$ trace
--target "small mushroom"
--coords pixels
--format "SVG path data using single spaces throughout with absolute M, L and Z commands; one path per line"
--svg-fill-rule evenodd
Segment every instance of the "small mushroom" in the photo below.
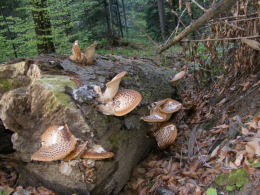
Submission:
M 171 123 L 167 123 L 167 124 L 162 125 L 158 131 L 154 132 L 154 135 L 157 142 L 158 146 L 160 149 L 164 149 L 173 144 L 177 136 L 177 129 L 175 125 Z
M 128 89 L 127 89 L 119 91 L 115 96 L 114 99 L 106 104 L 99 105 L 98 108 L 103 114 L 109 115 L 122 116 L 127 114 L 130 112 L 141 102 L 142 98 L 141 94 L 138 92 L 134 90 Z
M 163 122 L 167 120 L 168 120 L 168 115 L 165 113 L 159 111 L 161 110 L 156 109 L 152 109 L 150 113 L 150 115 L 142 117 L 140 118 L 146 122 L 150 122 L 152 123 L 159 122 Z
M 160 111 L 166 113 L 171 114 L 178 111 L 182 108 L 182 104 L 179 102 L 175 100 L 168 98 L 164 100 L 164 102 L 159 105 L 159 107 Z
M 72 50 L 72 55 L 68 58 L 73 61 L 80 62 L 82 59 L 81 52 L 78 44 L 78 40 L 76 40 L 73 45 Z
M 119 88 L 119 85 L 121 81 L 122 77 L 124 77 L 125 76 L 127 72 L 122 72 L 118 74 L 112 79 L 112 80 L 106 83 L 106 89 L 104 93 L 102 95 L 100 87 L 96 86 L 94 86 L 94 90 L 96 91 L 99 96 L 98 101 L 102 103 L 106 103 L 112 100 L 117 93 Z
M 111 158 L 115 157 L 114 156 L 114 153 L 105 151 L 103 147 L 100 145 L 94 145 L 93 148 L 90 149 L 83 152 L 83 155 L 82 153 L 81 158 L 87 159 L 100 160 Z
M 76 139 L 69 129 L 67 125 L 66 124 L 63 126 L 59 126 L 57 125 L 51 126 L 45 130 L 41 137 L 42 145 L 40 149 L 33 154 L 31 158 L 32 160 L 41 161 L 51 161 L 60 160 L 67 156 L 67 155 L 75 149 L 76 143 Z
M 81 144 L 79 143 L 77 144 L 75 149 L 64 158 L 65 163 L 67 161 L 69 161 L 78 157 L 83 152 L 86 147 L 88 143 L 89 142 L 86 142 L 82 143 Z
M 185 76 L 187 71 L 187 67 L 185 66 L 183 71 L 180 72 L 176 74 L 172 80 L 170 82 L 174 84 L 177 84 L 179 80 L 180 80 Z
M 97 45 L 97 43 L 95 43 L 91 45 L 85 49 L 85 58 L 86 62 L 84 63 L 89 64 L 94 64 L 95 53 L 95 49 Z

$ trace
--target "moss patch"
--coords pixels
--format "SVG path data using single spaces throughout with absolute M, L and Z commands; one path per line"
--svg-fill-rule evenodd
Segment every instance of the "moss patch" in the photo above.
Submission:
M 6 92 L 12 89 L 13 88 L 13 84 L 11 80 L 5 79 L 0 79 L 0 91 Z
M 71 99 L 69 95 L 65 94 L 65 86 L 71 87 L 73 89 L 76 87 L 73 81 L 71 81 L 69 77 L 65 76 L 57 75 L 45 75 L 45 76 L 35 82 L 35 84 L 38 84 L 53 92 L 55 99 L 60 103 L 70 108 L 74 108 L 74 104 L 75 103 L 71 102 Z M 55 101 L 51 101 L 48 106 L 51 108 L 49 109 L 54 109 L 56 108 Z
M 233 170 L 232 170 L 230 174 L 222 174 L 216 177 L 215 180 L 216 184 L 220 186 L 233 186 L 233 185 L 239 188 L 243 186 L 249 182 L 250 182 L 250 180 L 247 175 L 244 169 L 242 167 L 241 169 Z

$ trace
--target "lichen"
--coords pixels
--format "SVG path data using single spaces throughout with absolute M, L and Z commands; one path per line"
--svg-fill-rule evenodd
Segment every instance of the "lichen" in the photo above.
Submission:
M 232 186 L 234 185 L 240 188 L 241 187 L 245 185 L 246 183 L 250 182 L 250 180 L 247 175 L 244 169 L 242 167 L 241 169 L 233 170 L 228 174 L 222 174 L 216 177 L 215 180 L 216 184 L 220 186 Z
M 71 99 L 69 95 L 65 94 L 65 86 L 71 87 L 73 89 L 76 87 L 73 81 L 72 82 L 68 76 L 56 75 L 45 75 L 45 76 L 35 82 L 35 84 L 38 84 L 50 90 L 53 94 L 56 100 L 60 103 L 68 107 L 73 109 L 74 108 L 74 104 L 75 103 L 71 102 Z M 48 106 L 49 108 L 53 110 L 56 106 L 54 102 L 50 102 Z

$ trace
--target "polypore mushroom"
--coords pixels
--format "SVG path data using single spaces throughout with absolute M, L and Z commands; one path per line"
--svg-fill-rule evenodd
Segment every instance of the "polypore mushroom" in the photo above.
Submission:
M 82 153 L 81 158 L 91 159 L 96 160 L 101 160 L 105 159 L 112 158 L 114 157 L 114 153 L 105 151 L 103 147 L 100 145 L 94 145 L 93 148 L 90 149 L 83 152 L 83 155 Z
M 78 40 L 76 40 L 73 45 L 72 50 L 72 55 L 68 58 L 73 61 L 80 62 L 82 59 L 81 52 L 78 44 Z
M 99 105 L 98 108 L 103 114 L 109 115 L 122 116 L 127 114 L 130 112 L 141 102 L 142 98 L 141 94 L 138 92 L 134 90 L 128 89 L 127 89 L 119 91 L 115 96 L 114 99 L 106 104 Z
M 64 158 L 64 161 L 69 161 L 78 157 L 83 152 L 86 147 L 88 142 L 86 142 L 79 144 L 79 143 L 77 144 L 75 149 Z
M 151 123 L 158 122 L 163 122 L 167 120 L 168 120 L 168 115 L 165 113 L 159 111 L 161 110 L 157 109 L 151 109 L 150 114 L 150 115 L 142 117 L 140 118 L 146 122 L 153 122 Z
M 164 100 L 164 102 L 159 105 L 159 108 L 161 112 L 171 114 L 178 111 L 182 108 L 182 104 L 179 102 L 175 100 L 168 98 Z
M 158 146 L 160 149 L 164 149 L 173 144 L 177 136 L 177 129 L 175 125 L 171 123 L 167 123 L 167 124 L 162 125 L 160 129 L 158 131 L 154 132 L 154 135 L 157 142 Z
M 101 90 L 99 86 L 94 86 L 94 90 L 96 91 L 99 96 L 98 101 L 102 103 L 106 103 L 112 100 L 115 95 L 117 94 L 122 77 L 124 77 L 125 76 L 127 72 L 122 72 L 118 74 L 112 79 L 112 80 L 106 83 L 106 89 L 104 93 L 102 94 Z
M 97 43 L 95 43 L 91 45 L 85 49 L 85 56 L 86 64 L 94 64 L 95 50 L 96 45 L 97 47 Z
M 180 72 L 176 74 L 172 80 L 170 82 L 174 84 L 177 84 L 179 80 L 183 78 L 186 74 L 187 70 L 187 67 L 185 66 L 183 71 Z
M 60 160 L 67 156 L 69 153 L 73 151 L 76 145 L 76 139 L 69 129 L 67 125 L 66 124 L 63 126 L 59 126 L 57 125 L 51 126 L 45 130 L 41 137 L 42 145 L 40 149 L 33 154 L 31 158 L 32 160 L 41 161 L 51 161 Z

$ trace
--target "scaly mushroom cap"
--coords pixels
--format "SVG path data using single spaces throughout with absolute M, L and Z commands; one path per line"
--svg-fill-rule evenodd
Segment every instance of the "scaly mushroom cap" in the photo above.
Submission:
M 146 122 L 163 122 L 169 119 L 167 114 L 159 111 L 158 109 L 152 109 L 150 113 L 150 115 L 142 117 L 140 118 Z
M 176 83 L 177 82 L 185 76 L 186 72 L 186 70 L 182 71 L 176 74 L 172 80 L 169 82 Z
M 164 103 L 160 104 L 159 107 L 160 111 L 166 113 L 170 114 L 178 111 L 182 108 L 182 104 L 179 102 L 175 100 L 168 98 L 166 99 L 165 99 Z
M 106 83 L 106 89 L 104 93 L 98 98 L 98 101 L 102 103 L 105 103 L 112 100 L 117 93 L 119 88 L 119 83 L 120 85 L 121 80 L 126 74 L 128 72 L 122 72 L 118 74 L 112 79 L 112 80 Z
M 81 52 L 78 44 L 78 40 L 76 40 L 73 45 L 72 50 L 72 54 L 69 58 L 71 59 L 69 60 L 76 61 L 80 61 L 81 59 Z
M 86 142 L 82 143 L 81 144 L 79 143 L 77 144 L 75 149 L 64 158 L 64 161 L 69 161 L 76 158 L 83 152 L 86 147 L 88 143 L 89 142 Z
M 73 151 L 76 145 L 76 139 L 69 129 L 67 125 L 65 124 L 64 126 L 60 126 L 56 125 L 52 126 L 45 130 L 41 137 L 42 145 L 40 149 L 33 154 L 31 158 L 32 160 L 41 161 L 51 161 L 60 160 L 67 156 L 71 151 Z
M 26 75 L 32 79 L 32 81 L 34 81 L 40 78 L 41 76 L 41 72 L 39 67 L 35 64 L 31 64 L 28 70 Z
M 171 123 L 166 123 L 168 124 L 163 125 L 159 130 L 154 133 L 154 135 L 156 139 L 158 146 L 160 149 L 164 149 L 173 144 L 177 136 L 177 129 L 175 125 Z
M 125 89 L 118 92 L 115 96 L 113 101 L 114 107 L 114 115 L 117 116 L 121 116 L 125 115 L 130 112 L 141 102 L 142 98 L 141 94 L 138 92 L 134 90 L 129 89 Z
M 97 43 L 95 43 L 91 45 L 85 49 L 85 53 L 86 63 L 89 64 L 93 64 L 94 62 L 95 52 L 95 48 L 97 45 Z
M 90 149 L 83 152 L 83 155 L 82 153 L 81 158 L 91 159 L 96 160 L 101 160 L 109 158 L 113 158 L 114 157 L 114 153 L 105 151 L 104 148 L 100 145 L 94 145 L 93 148 Z

